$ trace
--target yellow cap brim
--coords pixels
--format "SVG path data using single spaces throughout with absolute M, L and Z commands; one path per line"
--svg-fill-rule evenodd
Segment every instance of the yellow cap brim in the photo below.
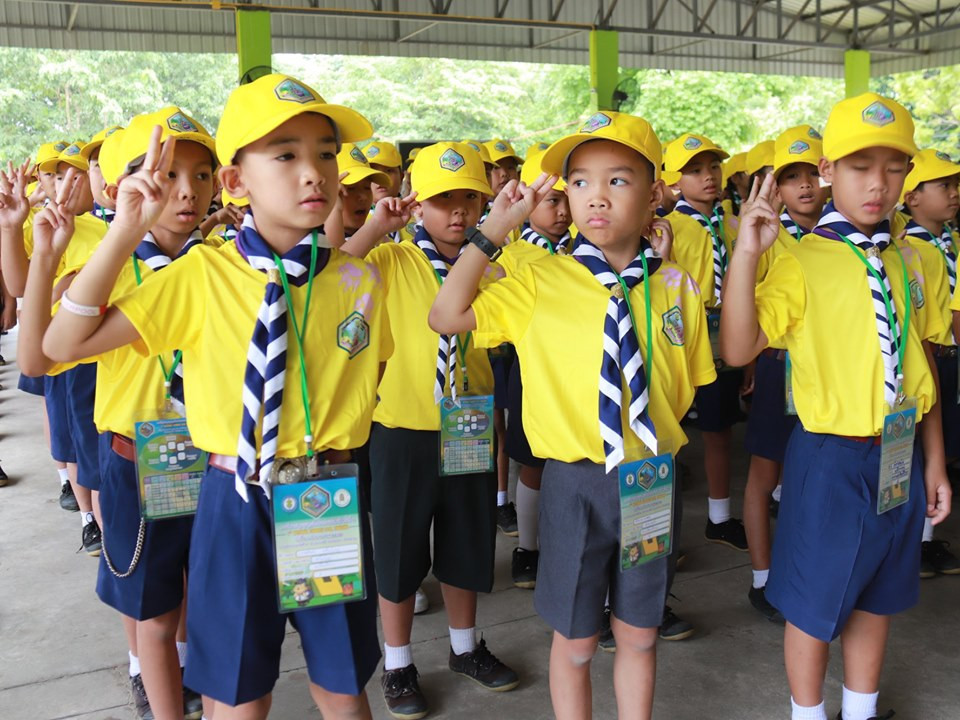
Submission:
M 458 190 L 473 190 L 488 196 L 493 196 L 494 194 L 488 183 L 470 178 L 459 178 L 451 177 L 450 179 L 446 179 L 432 183 L 416 188 L 418 201 L 424 201 L 445 192 L 450 192 Z
M 389 176 L 382 172 L 368 167 L 355 167 L 346 171 L 346 176 L 341 180 L 341 184 L 346 185 L 353 185 L 363 180 L 368 178 L 382 186 L 388 186 L 391 182 Z
M 841 143 L 831 149 L 828 154 L 824 147 L 824 157 L 833 162 L 863 150 L 874 147 L 882 147 L 901 151 L 911 159 L 918 151 L 914 142 L 892 137 L 888 134 L 881 135 L 862 133 Z
M 672 186 L 679 182 L 682 177 L 682 173 L 678 171 L 670 171 L 664 170 L 662 173 L 662 179 L 668 186 Z
M 39 172 L 55 173 L 59 164 L 62 162 L 72 166 L 81 171 L 86 173 L 89 169 L 89 163 L 79 155 L 68 158 L 53 158 L 44 162 L 37 167 Z
M 779 163 L 775 162 L 773 172 L 775 179 L 779 179 L 779 177 L 785 169 L 795 164 L 807 164 L 815 167 L 819 167 L 819 162 L 820 156 L 808 155 L 799 155 L 791 157 L 788 161 Z
M 960 164 L 956 164 L 948 161 L 943 161 L 938 158 L 933 162 L 931 162 L 923 168 L 922 172 L 913 171 L 909 174 L 905 183 L 903 193 L 912 192 L 922 183 L 945 178 L 949 178 L 960 175 Z
M 373 136 L 373 127 L 363 115 L 347 107 L 332 104 L 316 102 L 310 102 L 302 104 L 293 103 L 285 111 L 272 115 L 247 131 L 237 142 L 234 148 L 225 148 L 231 153 L 230 157 L 219 156 L 222 165 L 231 165 L 237 151 L 268 134 L 289 120 L 305 113 L 315 113 L 327 117 L 335 125 L 340 143 L 359 142 Z
M 501 154 L 496 155 L 490 154 L 490 163 L 495 165 L 499 163 L 499 161 L 504 159 L 511 158 L 517 161 L 518 165 L 523 163 L 523 159 L 514 153 L 506 152 Z M 489 154 L 489 147 L 488 152 Z
M 83 146 L 80 151 L 80 156 L 89 162 L 90 159 L 94 151 L 98 149 L 103 145 L 103 141 L 93 141 Z
M 563 177 L 566 175 L 566 164 L 570 155 L 577 147 L 591 140 L 603 140 L 617 143 L 633 149 L 648 161 L 654 168 L 654 180 L 659 179 L 661 173 L 658 161 L 650 157 L 648 150 L 640 146 L 620 138 L 601 136 L 585 133 L 568 136 L 562 138 L 551 145 L 542 155 L 541 164 L 543 171 Z

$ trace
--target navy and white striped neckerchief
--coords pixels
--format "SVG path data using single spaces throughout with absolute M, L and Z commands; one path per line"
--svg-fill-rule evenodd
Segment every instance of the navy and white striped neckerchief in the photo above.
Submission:
M 96 203 L 94 203 L 94 207 L 91 213 L 94 217 L 105 222 L 108 226 L 112 222 L 115 216 L 115 211 L 109 208 L 107 208 Z
M 564 254 L 569 252 L 572 238 L 568 231 L 555 243 L 554 243 L 539 233 L 527 223 L 525 223 L 520 234 L 520 238 L 545 250 L 552 254 Z
M 445 386 L 449 383 L 451 399 L 456 402 L 458 397 L 455 372 L 458 360 L 457 355 L 457 334 L 448 335 L 440 334 L 439 339 L 434 390 L 434 398 L 436 403 L 440 403 L 444 396 Z M 441 283 L 446 279 L 451 264 L 439 253 L 434 242 L 422 225 L 417 228 L 414 243 L 420 248 L 431 264 Z M 466 246 L 466 242 L 460 249 L 461 254 Z
M 826 206 L 814 231 L 818 235 L 843 242 L 839 235 L 845 236 L 864 253 L 870 265 L 881 278 L 883 289 L 873 273 L 866 271 L 868 284 L 872 299 L 880 347 L 884 368 L 884 397 L 889 407 L 894 407 L 897 401 L 898 389 L 897 364 L 898 356 L 896 341 L 905 342 L 907 338 L 902 338 L 890 282 L 879 254 L 891 244 L 890 222 L 886 218 L 879 224 L 871 238 L 862 233 L 841 214 L 831 200 Z M 891 301 L 891 311 L 894 317 L 888 317 L 883 292 L 884 288 Z M 905 294 L 905 302 L 911 302 L 909 295 L 911 289 L 907 287 L 902 290 Z
M 175 258 L 171 259 L 160 249 L 151 233 L 147 233 L 134 251 L 135 258 L 147 265 L 153 272 L 158 272 L 176 260 L 182 257 L 192 248 L 203 243 L 203 237 L 198 227 L 191 234 Z M 176 411 L 185 417 L 185 401 L 183 385 L 183 365 L 182 360 L 175 367 L 174 375 L 170 380 L 170 397 L 171 403 Z M 173 351 L 175 357 L 177 351 Z
M 708 231 L 712 240 L 713 263 L 714 273 L 714 301 L 718 306 L 721 300 L 722 286 L 727 268 L 727 251 L 724 239 L 723 221 L 724 211 L 722 205 L 718 204 L 714 205 L 714 216 L 717 221 L 716 227 L 712 219 L 708 219 L 699 211 L 687 202 L 681 193 L 674 210 L 696 219 L 701 226 Z
M 780 220 L 782 227 L 788 231 L 792 237 L 799 242 L 804 235 L 809 234 L 809 230 L 799 225 L 790 215 L 788 211 L 784 210 L 780 216 Z
M 248 349 L 243 392 L 243 411 L 238 443 L 235 489 L 247 501 L 247 479 L 254 473 L 257 462 L 257 423 L 261 423 L 259 484 L 266 495 L 270 496 L 269 475 L 276 456 L 285 382 L 288 329 L 288 301 L 281 281 L 268 279 L 263 300 L 259 309 Z M 265 273 L 276 268 L 273 251 L 256 229 L 253 213 L 248 211 L 234 243 L 242 257 L 255 269 Z M 299 287 L 308 283 L 313 232 L 280 257 L 290 286 Z M 322 237 L 318 236 L 318 252 L 315 274 L 319 274 L 328 262 L 329 254 Z
M 226 224 L 223 231 L 222 236 L 225 242 L 235 241 L 239 231 L 235 224 L 230 224 Z
M 484 207 L 482 214 L 477 224 L 478 226 L 482 225 L 489 215 L 492 209 L 495 198 L 488 201 Z
M 618 297 L 620 285 L 617 274 L 612 270 L 602 252 L 581 234 L 572 256 L 592 272 L 595 278 L 611 292 L 604 321 L 604 337 L 603 356 L 599 381 L 599 417 L 600 433 L 604 444 L 606 472 L 609 472 L 624 459 L 624 433 L 621 410 L 622 406 L 622 377 L 626 379 L 631 398 L 628 414 L 629 427 L 656 456 L 657 452 L 656 432 L 648 411 L 649 401 L 649 389 L 637 332 L 632 323 L 629 307 L 625 298 Z M 620 275 L 630 290 L 645 280 L 643 264 L 639 254 Z M 645 238 L 640 246 L 651 275 L 660 267 L 661 261 Z
M 949 281 L 950 297 L 953 297 L 957 279 L 957 257 L 953 248 L 952 237 L 949 228 L 945 225 L 939 238 L 911 218 L 908 223 L 905 230 L 907 235 L 919 237 L 931 244 L 939 250 L 945 261 Z

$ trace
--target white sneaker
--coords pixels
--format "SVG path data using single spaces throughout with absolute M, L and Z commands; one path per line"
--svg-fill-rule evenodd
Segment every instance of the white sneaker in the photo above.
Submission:
M 423 588 L 418 588 L 415 595 L 414 615 L 417 615 L 426 612 L 430 606 L 428 598 L 422 589 Z

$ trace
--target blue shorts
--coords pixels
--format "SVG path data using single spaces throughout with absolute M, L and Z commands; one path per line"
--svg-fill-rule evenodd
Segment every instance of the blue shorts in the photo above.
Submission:
M 512 345 L 503 345 L 489 351 L 489 357 L 494 383 L 494 403 L 496 409 L 505 409 L 508 404 L 508 379 L 511 367 L 515 360 L 515 351 Z
M 187 592 L 189 653 L 184 684 L 198 692 L 232 706 L 253 701 L 271 692 L 279 675 L 281 650 L 288 618 L 299 634 L 311 682 L 331 692 L 357 696 L 364 688 L 379 664 L 380 652 L 377 631 L 377 592 L 373 569 L 369 527 L 364 521 L 364 578 L 367 596 L 363 601 L 309 609 L 287 614 L 279 614 L 270 503 L 258 486 L 249 486 L 249 503 L 236 494 L 233 475 L 208 466 L 202 485 L 190 553 L 190 579 Z
M 876 511 L 881 446 L 831 435 L 808 433 L 799 424 L 790 439 L 785 460 L 782 494 L 766 597 L 792 625 L 823 642 L 830 642 L 840 634 L 854 609 L 880 615 L 891 615 L 910 609 L 918 600 L 921 538 L 926 506 L 922 460 L 918 442 L 914 449 L 909 502 L 879 516 Z
M 40 396 L 44 396 L 44 376 L 34 377 L 27 376 L 21 373 L 18 382 L 18 389 L 27 393 Z
M 752 402 L 746 428 L 745 447 L 749 454 L 780 463 L 784 460 L 786 449 L 790 436 L 798 422 L 797 415 L 786 415 L 785 388 L 785 360 L 770 355 L 765 352 L 757 358 L 754 379 L 754 389 L 752 395 Z
M 100 497 L 104 550 L 101 554 L 96 590 L 102 602 L 127 616 L 141 621 L 156 617 L 181 607 L 184 595 L 184 577 L 187 569 L 193 516 L 152 521 L 145 524 L 143 545 L 137 566 L 129 577 L 118 578 L 110 570 L 105 560 L 108 553 L 115 570 L 122 574 L 127 572 L 135 551 L 140 527 L 140 509 L 136 465 L 111 450 L 112 432 L 100 434 L 100 466 L 102 479 Z
M 66 394 L 68 422 L 73 440 L 78 468 L 78 484 L 93 491 L 98 491 L 100 487 L 99 452 L 99 436 L 93 418 L 97 370 L 96 363 L 83 363 L 63 373 L 66 379 Z
M 509 457 L 520 464 L 530 467 L 543 468 L 545 464 L 545 459 L 534 456 L 532 452 L 524 430 L 522 418 L 522 398 L 523 392 L 519 358 L 517 358 L 511 367 L 508 381 L 507 426 L 505 448 Z
M 934 356 L 938 372 L 940 384 L 940 405 L 942 416 L 945 455 L 947 459 L 960 458 L 960 403 L 958 403 L 958 359 L 956 353 L 952 356 Z
M 44 376 L 44 395 L 50 430 L 50 442 L 51 456 L 55 461 L 65 463 L 77 463 L 77 457 L 68 419 L 66 378 L 64 374 L 52 376 Z
M 697 425 L 702 432 L 723 432 L 744 419 L 740 406 L 740 391 L 743 381 L 743 371 L 738 369 L 726 369 L 717 373 L 717 379 L 712 383 L 698 388 L 696 392 L 696 409 L 698 414 Z

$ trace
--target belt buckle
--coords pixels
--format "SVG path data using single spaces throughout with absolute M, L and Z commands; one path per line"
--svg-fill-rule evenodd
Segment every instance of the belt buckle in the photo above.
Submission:
M 291 458 L 279 458 L 272 464 L 269 480 L 269 484 L 296 484 L 317 476 L 319 464 L 317 454 L 312 457 L 302 456 Z

